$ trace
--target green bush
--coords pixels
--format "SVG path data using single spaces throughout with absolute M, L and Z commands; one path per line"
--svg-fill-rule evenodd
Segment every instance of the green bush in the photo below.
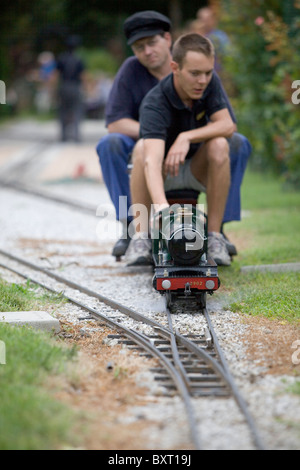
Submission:
M 103 49 L 98 48 L 96 49 L 91 49 L 81 48 L 79 52 L 81 56 L 85 63 L 87 70 L 91 72 L 101 72 L 106 73 L 113 76 L 117 72 L 120 65 L 118 61 L 114 58 L 112 54 Z
M 300 42 L 300 2 L 281 2 L 277 0 L 267 0 L 263 2 L 259 0 L 245 0 L 241 9 L 238 0 L 228 0 L 224 9 L 223 28 L 230 34 L 232 45 L 230 56 L 225 58 L 225 68 L 232 81 L 235 96 L 233 100 L 239 123 L 239 130 L 247 136 L 253 146 L 252 165 L 259 169 L 271 169 L 285 176 L 285 180 L 300 188 L 300 131 L 299 127 L 300 113 L 300 105 L 292 104 L 292 85 L 295 80 L 300 80 L 298 53 Z M 293 8 L 293 14 L 287 15 L 287 4 Z

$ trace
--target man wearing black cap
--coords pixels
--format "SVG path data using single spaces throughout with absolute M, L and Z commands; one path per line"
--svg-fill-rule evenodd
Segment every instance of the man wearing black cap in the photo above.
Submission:
M 112 255 L 118 257 L 124 255 L 130 241 L 127 235 L 127 227 L 131 219 L 128 215 L 131 202 L 128 173 L 127 169 L 129 158 L 135 144 L 139 137 L 139 107 L 144 97 L 159 81 L 170 73 L 172 39 L 170 34 L 171 22 L 166 16 L 154 11 L 142 11 L 131 16 L 124 22 L 124 30 L 127 40 L 135 55 L 124 62 L 115 78 L 106 109 L 106 124 L 108 128 L 109 134 L 101 139 L 97 147 L 103 178 L 115 207 L 117 219 L 121 222 L 124 228 L 124 236 L 116 243 Z M 125 196 L 123 203 L 119 201 L 119 196 Z
M 107 136 L 101 139 L 97 147 L 103 178 L 115 207 L 117 219 L 123 224 L 124 230 L 122 238 L 115 244 L 112 254 L 118 258 L 124 255 L 128 247 L 130 240 L 127 232 L 127 228 L 132 219 L 130 212 L 131 201 L 128 172 L 127 168 L 129 159 L 140 133 L 139 114 L 139 108 L 146 94 L 165 77 L 171 73 L 171 63 L 172 59 L 171 50 L 172 41 L 171 36 L 171 22 L 166 16 L 154 11 L 142 11 L 131 16 L 124 22 L 124 32 L 128 43 L 132 48 L 134 56 L 127 59 L 121 67 L 115 79 L 106 109 L 106 123 L 109 132 Z M 230 143 L 231 177 L 231 186 L 228 197 L 223 221 L 240 220 L 240 186 L 251 150 L 248 140 L 242 135 L 235 133 Z M 223 90 L 225 100 L 233 121 L 236 122 L 234 115 L 226 94 Z M 231 254 L 234 254 L 235 247 L 233 245 Z M 125 198 L 120 200 L 121 195 Z
M 128 45 L 131 45 L 135 42 L 146 37 L 149 37 L 166 32 L 169 32 L 171 28 L 171 23 L 169 19 L 164 15 L 158 12 L 154 11 L 143 11 L 135 14 L 129 17 L 124 23 L 124 31 L 128 41 L 127 40 Z

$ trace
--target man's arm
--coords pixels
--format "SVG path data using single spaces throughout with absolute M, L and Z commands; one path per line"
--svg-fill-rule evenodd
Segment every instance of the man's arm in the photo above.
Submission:
M 137 59 L 133 57 L 129 57 L 121 66 L 116 76 L 111 89 L 106 107 L 106 120 L 107 128 L 109 133 L 119 133 L 127 135 L 137 141 L 139 137 L 139 124 L 138 120 L 139 96 L 140 85 L 138 83 L 137 88 L 133 88 L 133 81 L 140 69 Z
M 160 139 L 145 139 L 144 142 L 145 168 L 145 174 L 148 190 L 151 197 L 152 202 L 155 207 L 155 212 L 169 206 L 168 202 L 166 198 L 164 187 L 163 166 L 165 147 L 165 142 Z
M 235 130 L 235 125 L 231 117 L 227 108 L 225 108 L 214 113 L 210 117 L 210 122 L 204 126 L 187 132 L 190 143 L 196 143 L 208 140 L 214 138 L 219 137 L 223 137 L 227 138 L 231 137 Z
M 119 133 L 124 134 L 130 137 L 135 140 L 138 140 L 139 136 L 140 129 L 140 125 L 139 122 L 134 120 L 130 118 L 123 118 L 121 119 L 113 122 L 108 125 L 108 132 L 111 133 Z
M 237 132 L 237 122 L 235 114 L 228 96 L 227 94 L 220 78 L 216 72 L 214 72 L 215 77 L 217 81 L 219 84 L 223 98 L 225 101 L 231 117 L 235 127 L 234 128 L 234 132 Z
M 170 174 L 172 176 L 177 176 L 179 171 L 179 166 L 184 163 L 186 157 L 190 147 L 190 144 L 203 142 L 218 137 L 231 137 L 231 136 L 235 130 L 235 125 L 232 120 L 227 108 L 221 110 L 216 112 L 210 116 L 210 122 L 206 125 L 202 127 L 180 133 L 168 152 L 165 162 L 165 172 Z

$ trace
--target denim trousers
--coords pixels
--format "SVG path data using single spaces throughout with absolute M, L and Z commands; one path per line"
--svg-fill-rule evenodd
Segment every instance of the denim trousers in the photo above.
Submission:
M 100 163 L 103 179 L 115 208 L 117 220 L 126 220 L 130 221 L 133 217 L 128 216 L 131 203 L 128 165 L 132 151 L 136 141 L 129 137 L 123 134 L 111 133 L 102 138 L 99 142 L 96 148 Z M 240 190 L 243 178 L 252 149 L 251 145 L 246 137 L 238 133 L 234 133 L 232 137 L 228 139 L 230 147 L 230 155 L 231 183 L 224 214 L 223 223 L 241 220 L 241 199 Z M 126 196 L 125 204 L 119 204 L 119 196 Z

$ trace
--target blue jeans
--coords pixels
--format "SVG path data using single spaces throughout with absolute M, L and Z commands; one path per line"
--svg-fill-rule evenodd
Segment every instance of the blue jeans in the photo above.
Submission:
M 127 167 L 131 153 L 136 142 L 129 137 L 122 134 L 111 133 L 101 139 L 96 148 L 99 157 L 103 178 L 116 211 L 117 220 L 132 220 L 127 215 L 131 203 L 129 177 Z M 245 171 L 252 148 L 247 138 L 237 132 L 229 139 L 230 149 L 231 177 L 231 184 L 224 215 L 223 223 L 231 221 L 237 221 L 241 219 L 241 206 L 240 189 Z M 123 206 L 119 207 L 119 196 L 127 196 L 127 207 Z
M 97 154 L 98 154 L 103 178 L 113 204 L 116 210 L 116 214 L 117 220 L 130 220 L 133 218 L 128 216 L 129 210 L 131 203 L 129 176 L 127 166 L 129 162 L 131 153 L 136 142 L 135 140 L 125 135 L 116 133 L 110 133 L 100 140 L 96 148 Z M 119 207 L 119 196 L 127 196 L 127 207 Z
M 232 221 L 237 221 L 241 220 L 241 199 L 240 190 L 242 182 L 249 158 L 252 151 L 252 146 L 246 137 L 238 133 L 234 133 L 232 137 L 229 139 L 230 170 L 231 168 L 231 183 L 224 213 L 223 222 L 224 223 Z

